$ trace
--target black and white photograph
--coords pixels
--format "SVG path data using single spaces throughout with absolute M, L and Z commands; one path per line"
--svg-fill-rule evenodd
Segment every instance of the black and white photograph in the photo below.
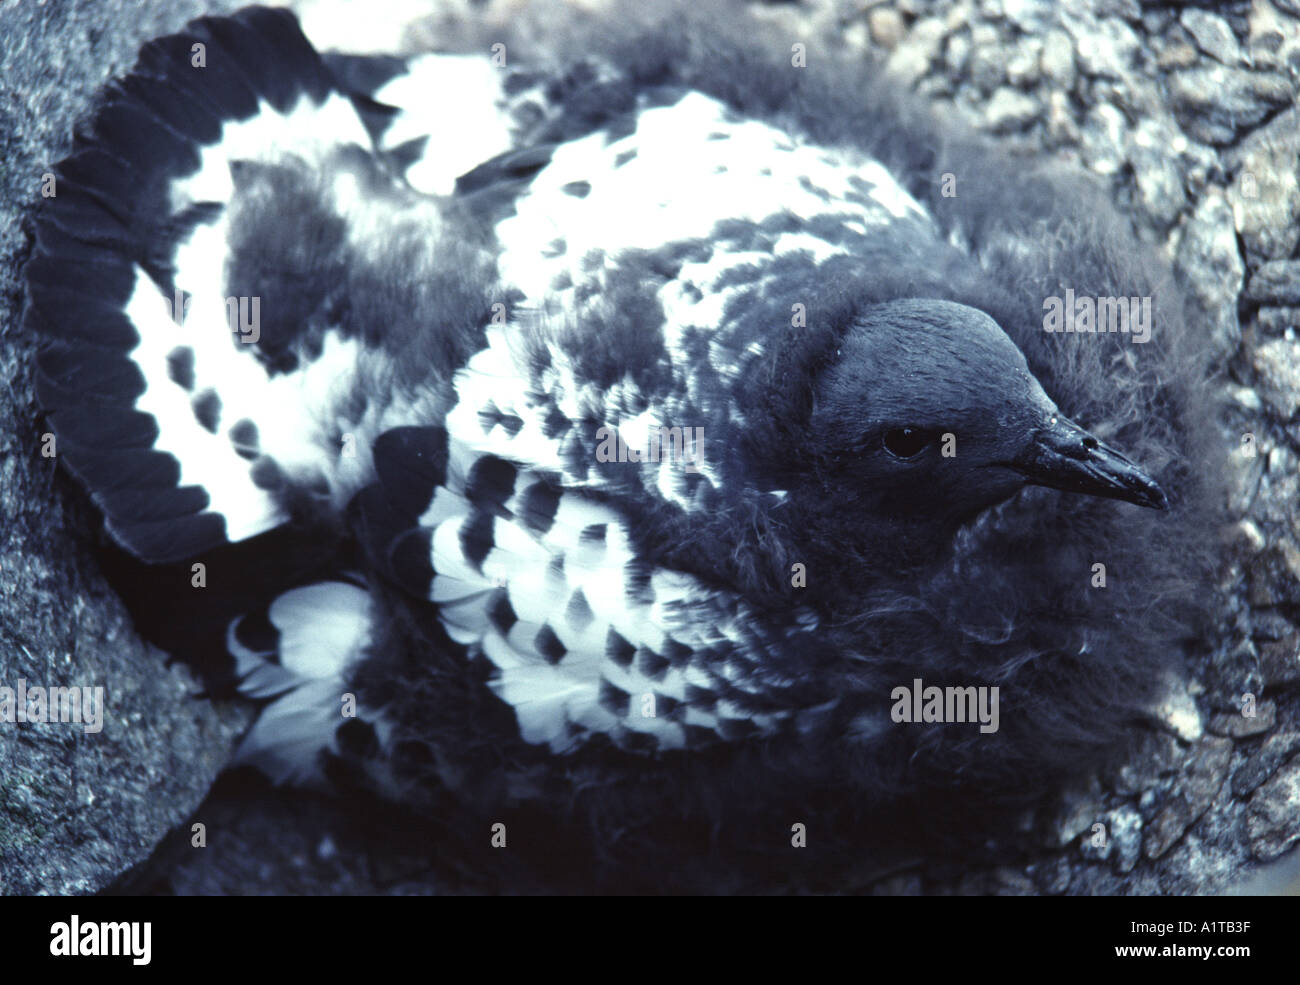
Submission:
M 1300 8 L 1294 0 L 367 0 L 297 0 L 278 7 L 223 0 L 3 0 L 0 30 L 0 896 L 66 898 L 22 948 L 38 955 L 149 964 L 149 924 L 106 924 L 113 900 L 245 896 L 975 896 L 1219 897 L 1194 921 L 1133 901 L 1094 943 L 1114 968 L 1141 956 L 1250 963 L 1251 927 L 1235 899 L 1300 894 Z

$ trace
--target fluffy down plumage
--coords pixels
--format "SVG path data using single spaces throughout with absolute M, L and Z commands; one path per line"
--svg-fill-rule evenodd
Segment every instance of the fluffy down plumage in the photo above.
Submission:
M 1168 270 L 1085 176 L 988 147 L 929 117 L 872 68 L 821 51 L 795 69 L 786 40 L 744 22 L 641 15 L 557 27 L 548 39 L 507 39 L 510 66 L 495 66 L 477 50 L 417 61 L 317 56 L 288 15 L 254 8 L 148 45 L 133 76 L 115 85 L 60 172 L 60 193 L 38 222 L 27 323 L 42 337 L 41 392 L 68 464 L 95 498 L 121 551 L 106 562 L 150 635 L 267 706 L 240 754 L 278 780 L 363 788 L 441 817 L 472 844 L 483 821 L 508 818 L 539 857 L 559 850 L 576 885 L 596 876 L 648 886 L 761 886 L 783 866 L 825 885 L 849 857 L 870 868 L 937 839 L 1015 844 L 999 820 L 1112 753 L 1140 729 L 1197 633 L 1217 475 L 1204 340 Z M 1032 486 L 913 486 L 889 496 L 873 471 L 850 483 L 840 442 L 856 411 L 825 421 L 833 374 L 871 323 L 899 334 L 898 374 L 863 382 L 864 406 L 918 401 L 917 379 L 967 377 L 1012 418 L 1051 406 L 1142 465 L 1170 497 L 1168 513 Z M 891 689 L 914 681 L 1000 688 L 1000 730 L 890 723 Z M 1152 338 L 1044 333 L 1043 300 L 1074 293 L 1155 299 Z M 685 427 L 687 446 L 660 461 L 607 462 L 596 452 L 611 426 L 635 446 L 655 425 Z M 225 298 L 261 299 L 256 341 L 231 341 Z M 953 334 L 919 356 L 919 318 Z M 979 417 L 982 397 L 953 395 L 935 406 Z M 791 856 L 789 830 L 807 824 L 810 848 Z M 207 589 L 193 590 L 193 564 L 205 564 Z M 190 65 L 194 42 L 206 45 L 206 68 Z M 693 428 L 709 450 L 690 459 Z

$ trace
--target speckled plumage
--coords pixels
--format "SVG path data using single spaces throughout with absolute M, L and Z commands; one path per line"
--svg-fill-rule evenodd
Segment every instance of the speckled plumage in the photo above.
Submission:
M 184 604 L 221 620 L 240 690 L 269 704 L 240 754 L 279 780 L 363 783 L 405 803 L 551 811 L 670 857 L 672 832 L 813 811 L 841 843 L 858 824 L 953 787 L 1015 798 L 1101 754 L 1150 704 L 1194 609 L 1195 529 L 1206 503 L 1206 479 L 1186 464 L 1203 454 L 1203 371 L 1177 290 L 1095 194 L 1044 171 L 1005 181 L 996 156 L 946 139 L 869 74 L 840 65 L 805 71 L 712 25 L 681 35 L 611 31 L 570 45 L 582 58 L 496 66 L 482 56 L 431 56 L 414 61 L 318 58 L 287 15 L 255 10 L 152 44 L 59 171 L 64 190 L 39 222 L 28 318 L 48 342 L 41 362 L 43 397 L 69 464 L 97 499 L 115 540 L 159 575 L 201 561 L 226 574 L 264 569 L 256 598 L 214 584 Z M 1029 468 L 1026 449 L 1067 415 L 1140 460 L 1174 500 L 1169 515 L 1022 486 L 1031 481 L 1159 506 L 1164 494 L 1138 470 L 1107 486 Z M 999 735 L 890 723 L 891 689 L 919 677 L 939 684 L 1000 686 L 1006 706 Z M 1043 334 L 1041 301 L 1067 287 L 1100 295 L 1155 295 L 1158 325 L 1152 341 Z M 889 454 L 887 436 L 907 425 L 934 437 L 915 458 Z M 224 298 L 260 298 L 259 322 L 232 336 Z M 672 429 L 666 454 L 640 454 L 660 429 Z M 1089 586 L 1099 559 L 1114 579 L 1103 595 Z M 954 168 L 958 197 L 938 195 L 936 177 Z M 207 44 L 206 68 L 189 65 L 194 40 Z M 936 452 L 942 434 L 957 434 L 956 458 Z M 164 638 L 186 638 L 174 614 Z

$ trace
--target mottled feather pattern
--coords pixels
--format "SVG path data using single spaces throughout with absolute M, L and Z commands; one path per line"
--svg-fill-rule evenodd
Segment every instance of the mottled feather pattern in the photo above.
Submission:
M 860 262 L 872 230 L 888 228 L 891 236 L 935 236 L 921 208 L 878 164 L 851 154 L 798 146 L 789 135 L 763 123 L 738 121 L 721 103 L 696 93 L 645 96 L 644 105 L 619 127 L 632 131 L 619 138 L 608 127 L 560 148 L 515 203 L 515 213 L 497 224 L 502 279 L 523 292 L 518 318 L 534 338 L 549 328 L 557 338 L 540 353 L 546 366 L 527 381 L 526 396 L 547 395 L 552 399 L 530 405 L 544 417 L 602 421 L 638 454 L 651 450 L 661 429 L 700 429 L 718 458 L 701 449 L 687 462 L 680 453 L 642 462 L 642 488 L 684 508 L 708 508 L 711 488 L 725 482 L 726 454 L 746 419 L 734 396 L 747 375 L 763 373 L 764 340 L 772 335 L 771 317 L 801 325 L 813 296 L 775 312 L 761 302 L 777 279 L 807 285 L 834 278 L 834 268 Z M 605 379 L 583 362 L 586 338 L 616 320 L 632 320 L 646 347 L 632 374 Z M 567 452 L 577 468 L 590 470 L 597 449 L 579 434 L 580 447 Z M 497 365 L 482 388 L 483 401 L 503 369 Z M 595 468 L 594 484 L 612 481 L 611 471 Z M 550 439 L 562 448 L 576 439 L 567 432 Z M 704 152 L 680 153 L 682 143 Z
M 144 562 L 239 562 L 268 576 L 255 604 L 214 591 L 187 604 L 220 615 L 237 688 L 266 706 L 239 754 L 281 782 L 355 781 L 425 808 L 452 794 L 492 808 L 536 800 L 587 819 L 634 856 L 657 808 L 700 819 L 806 802 L 852 832 L 861 818 L 911 796 L 1018 797 L 1101 757 L 1150 706 L 1192 623 L 1214 472 L 1206 429 L 1197 326 L 1181 327 L 1181 294 L 1099 194 L 1070 174 L 1018 172 L 999 156 L 911 110 L 872 69 L 838 63 L 791 72 L 785 41 L 707 21 L 644 28 L 636 17 L 532 47 L 508 36 L 509 64 L 494 63 L 488 48 L 404 59 L 316 55 L 289 16 L 253 10 L 155 42 L 61 173 L 65 189 L 38 226 L 29 318 L 44 340 L 41 393 L 68 462 L 101 506 L 115 540 Z M 1041 331 L 1041 299 L 1073 283 L 1101 294 L 1155 293 L 1162 326 L 1139 352 L 1122 338 L 1050 338 Z M 1003 730 L 903 729 L 889 719 L 891 689 L 916 679 L 1002 689 Z M 892 455 L 887 436 L 912 425 L 926 437 L 957 431 L 957 457 Z M 245 342 L 227 319 L 227 299 L 261 299 L 259 339 Z M 1090 592 L 1085 572 L 1101 556 L 1128 582 L 1122 591 Z M 1110 478 L 1077 474 L 1102 439 L 1115 445 Z M 1055 474 L 1026 456 L 1062 421 Z M 210 44 L 206 76 L 187 68 L 193 39 Z M 942 198 L 937 177 L 959 170 L 961 195 Z M 344 695 L 357 699 L 357 717 L 339 724 Z
M 811 615 L 764 639 L 755 635 L 753 614 L 736 596 L 712 589 L 691 576 L 649 565 L 645 546 L 636 544 L 621 513 L 560 481 L 557 474 L 522 468 L 490 453 L 474 456 L 454 438 L 438 437 L 449 443 L 447 472 L 415 524 L 383 546 L 395 578 L 439 607 L 439 617 L 451 640 L 487 657 L 496 670 L 490 687 L 516 710 L 524 738 L 564 753 L 578 747 L 591 733 L 606 733 L 626 748 L 649 751 L 772 732 L 794 713 L 781 704 L 808 686 L 776 675 L 780 653 L 808 644 L 816 621 Z M 394 465 L 384 468 L 400 481 L 410 470 Z

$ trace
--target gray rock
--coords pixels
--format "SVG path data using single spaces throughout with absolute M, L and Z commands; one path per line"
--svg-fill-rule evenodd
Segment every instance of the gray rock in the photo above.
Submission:
M 1129 797 L 1137 796 L 1152 789 L 1177 772 L 1187 757 L 1182 744 L 1174 736 L 1160 732 L 1146 735 L 1140 748 L 1131 758 L 1119 766 L 1112 775 L 1107 778 L 1109 786 L 1120 796 Z
M 955 75 L 962 75 L 965 71 L 971 55 L 971 42 L 969 36 L 962 34 L 957 34 L 948 38 L 945 49 L 945 63 L 949 71 Z
M 1282 420 L 1289 420 L 1300 408 L 1300 341 L 1283 337 L 1266 341 L 1258 345 L 1253 354 L 1252 363 L 1259 377 L 1262 393 L 1268 403 Z
M 1107 176 L 1118 174 L 1125 163 L 1123 149 L 1125 144 L 1126 126 L 1123 113 L 1112 104 L 1103 102 L 1092 107 L 1085 118 L 1081 131 L 1081 152 L 1085 164 L 1096 173 Z
M 1259 522 L 1275 531 L 1287 531 L 1294 527 L 1296 502 L 1300 501 L 1300 463 L 1293 452 L 1281 444 L 1269 448 L 1257 500 L 1251 509 Z M 1272 557 L 1278 561 L 1269 576 L 1277 580 L 1267 591 L 1259 592 L 1260 586 L 1252 581 L 1248 597 L 1253 604 L 1260 595 L 1278 599 L 1274 604 L 1300 604 L 1300 552 L 1287 534 L 1277 534 L 1274 548 L 1261 554 L 1260 558 Z M 1252 570 L 1252 577 L 1258 577 L 1259 572 Z
M 1183 26 L 1195 40 L 1198 47 L 1209 56 L 1224 64 L 1234 64 L 1241 60 L 1240 45 L 1229 24 L 1222 18 L 1206 10 L 1194 7 L 1183 10 L 1180 20 Z
M 1143 821 L 1138 811 L 1130 805 L 1126 804 L 1110 812 L 1106 821 L 1111 841 L 1114 846 L 1112 864 L 1118 873 L 1130 873 L 1139 861 L 1142 838 Z
M 1290 638 L 1296 634 L 1296 626 L 1283 615 L 1273 610 L 1252 613 L 1252 625 L 1251 630 L 1252 636 L 1256 641 L 1263 642 L 1283 641 Z M 1255 550 L 1261 549 L 1266 545 L 1262 542 L 1262 533 L 1256 535 L 1261 538 L 1261 543 Z
M 1147 789 L 1141 793 L 1138 799 L 1137 806 L 1144 822 L 1154 819 L 1159 803 L 1159 793 L 1154 789 Z
M 1260 334 L 1267 336 L 1278 336 L 1285 335 L 1288 331 L 1293 332 L 1300 330 L 1300 307 L 1279 306 L 1260 308 L 1256 316 L 1256 322 Z
M 1291 103 L 1295 93 L 1294 83 L 1283 74 L 1210 64 L 1170 73 L 1169 88 L 1174 110 L 1180 124 L 1195 139 L 1217 146 L 1232 143 L 1241 134 L 1259 124 L 1273 111 Z
M 1275 0 L 1271 4 L 1265 0 L 1258 0 L 1252 4 L 1247 24 L 1246 40 L 1250 62 L 1259 68 L 1282 69 L 1295 68 L 1300 61 L 1300 32 L 1296 25 L 1296 13 L 1293 9 L 1289 15 L 1278 11 L 1282 4 Z
M 1066 32 L 1056 29 L 1048 33 L 1044 40 L 1040 56 L 1040 69 L 1043 75 L 1056 85 L 1067 91 L 1073 88 L 1076 78 L 1076 69 L 1074 51 L 1074 42 Z
M 1233 207 L 1237 228 L 1252 259 L 1279 259 L 1292 256 L 1300 242 L 1300 108 L 1288 110 L 1249 136 L 1226 158 L 1236 177 L 1227 190 L 1227 196 Z
M 1239 882 L 1231 888 L 1227 895 L 1242 896 L 1281 896 L 1294 895 L 1300 886 L 1300 852 L 1292 852 L 1270 863 L 1258 866 L 1248 878 Z
M 1006 61 L 1005 75 L 1008 81 L 1013 85 L 1023 89 L 1030 89 L 1038 82 L 1040 73 L 1039 64 L 1042 44 L 1036 37 L 1021 38 L 1011 49 Z
M 1093 0 L 1087 5 L 1092 8 L 1096 15 L 1102 17 L 1114 17 L 1133 23 L 1141 23 L 1143 12 L 1141 3 L 1137 0 Z
M 1173 796 L 1147 828 L 1144 843 L 1145 854 L 1150 859 L 1159 858 L 1205 813 L 1227 779 L 1232 750 L 1232 740 L 1208 735 L 1196 747 L 1183 774 L 1179 791 Z
M 1259 268 L 1251 279 L 1246 291 L 1247 299 L 1260 305 L 1300 305 L 1300 261 L 1292 260 L 1278 260 L 1264 264 Z
M 1247 816 L 1247 831 L 1254 855 L 1260 859 L 1274 859 L 1300 840 L 1300 757 L 1294 757 L 1252 795 Z
M 9 4 L 0 9 L 0 35 L 9 39 L 0 58 L 0 79 L 21 100 L 6 100 L 0 192 L 0 323 L 6 327 L 0 356 L 0 458 L 4 463 L 0 494 L 0 685 L 104 687 L 103 731 L 88 734 L 78 725 L 0 724 L 0 894 L 91 894 L 137 863 L 198 805 L 246 722 L 246 709 L 187 699 L 197 686 L 182 669 L 166 669 L 164 656 L 135 637 L 128 618 L 87 555 L 93 514 L 74 496 L 69 479 L 55 475 L 56 460 L 39 456 L 44 425 L 36 416 L 32 379 L 33 341 L 18 330 L 19 270 L 27 249 L 19 222 L 32 206 L 41 176 L 68 149 L 73 126 L 89 108 L 92 91 L 110 74 L 128 68 L 141 41 L 177 27 L 213 4 L 181 2 L 143 7 L 129 0 L 75 0 L 55 5 Z
M 1249 716 L 1243 713 L 1214 715 L 1207 726 L 1208 730 L 1214 734 L 1235 739 L 1242 739 L 1264 734 L 1271 731 L 1276 723 L 1277 712 L 1276 703 L 1263 699 L 1253 708 L 1254 714 Z
M 972 51 L 967 71 L 969 82 L 974 84 L 981 92 L 991 92 L 1004 81 L 1007 56 L 1007 47 L 1006 42 L 995 29 L 985 23 L 972 29 L 971 36 Z
M 1069 147 L 1077 146 L 1081 140 L 1081 132 L 1075 120 L 1068 96 L 1064 91 L 1057 90 L 1047 93 L 1046 134 L 1049 146 L 1063 145 Z
M 1173 15 L 1167 10 L 1159 8 L 1148 7 L 1142 11 L 1141 22 L 1141 29 L 1144 35 L 1148 37 L 1158 36 L 1168 28 Z
M 919 95 L 929 100 L 936 105 L 942 105 L 955 95 L 955 87 L 949 76 L 937 73 L 928 75 L 917 82 L 914 87 L 914 91 Z
M 1228 494 L 1228 506 L 1234 515 L 1243 515 L 1252 510 L 1261 485 L 1266 461 L 1258 454 L 1248 456 L 1238 450 L 1229 457 Z M 1243 434 L 1252 434 L 1257 444 L 1261 431 L 1261 426 L 1252 425 L 1251 429 L 1243 431 Z M 1245 391 L 1257 400 L 1258 396 L 1253 389 Z M 1246 447 L 1243 439 L 1240 447 Z
M 1081 70 L 1087 75 L 1122 80 L 1129 76 L 1141 46 L 1138 37 L 1131 27 L 1121 20 L 1108 18 L 1099 20 L 1066 21 L 1066 28 L 1074 35 L 1076 42 L 1076 56 Z
M 1061 856 L 1047 862 L 1029 867 L 1029 872 L 1039 891 L 1046 895 L 1060 895 L 1069 890 L 1072 873 L 1068 858 Z
M 904 36 L 905 27 L 902 15 L 895 9 L 886 5 L 872 9 L 868 14 L 867 21 L 872 41 L 886 50 L 893 50 Z
M 1289 687 L 1300 683 L 1300 633 L 1294 632 L 1282 639 L 1263 643 L 1259 648 L 1261 669 L 1266 683 L 1272 687 Z
M 1232 783 L 1234 794 L 1243 797 L 1252 793 L 1271 777 L 1283 763 L 1300 750 L 1300 731 L 1288 730 L 1278 732 L 1268 737 L 1233 774 Z
M 1041 107 L 1037 100 L 1017 90 L 1004 86 L 993 93 L 985 110 L 986 127 L 993 132 L 1003 134 L 1016 132 L 1025 129 L 1041 115 Z
M 1284 538 L 1253 559 L 1248 569 L 1249 581 L 1249 598 L 1252 604 L 1258 606 L 1288 605 L 1300 599 L 1300 551 L 1288 540 Z
M 938 57 L 946 32 L 945 24 L 937 18 L 925 18 L 914 23 L 911 29 L 890 55 L 886 63 L 887 70 L 904 82 L 913 83 L 922 77 Z
M 1186 205 L 1187 200 L 1183 185 L 1183 177 L 1177 161 L 1170 156 L 1170 148 L 1179 136 L 1163 121 L 1147 118 L 1139 121 L 1131 135 L 1128 157 L 1133 170 L 1138 193 L 1138 201 L 1157 226 L 1166 227 L 1172 224 Z
M 1242 339 L 1237 310 L 1237 302 L 1245 272 L 1245 266 L 1237 247 L 1234 216 L 1225 198 L 1216 194 L 1203 196 L 1183 229 L 1175 257 L 1175 266 L 1190 294 L 1212 326 L 1214 359 L 1221 360 L 1234 352 Z
M 1252 555 L 1262 550 L 1267 546 L 1267 542 L 1263 534 L 1255 523 L 1248 519 L 1244 519 L 1232 526 L 1232 540 L 1241 545 L 1248 555 Z
M 1101 820 L 1102 789 L 1096 777 L 1090 777 L 1086 784 L 1079 784 L 1062 791 L 1057 808 L 1046 829 L 1046 843 L 1053 848 L 1063 847 L 1090 830 L 1091 826 Z
M 1079 850 L 1082 857 L 1093 862 L 1103 862 L 1110 859 L 1115 850 L 1115 842 L 1111 835 L 1111 830 L 1109 822 L 1113 819 L 1108 815 L 1102 815 L 1093 823 L 1102 825 L 1104 830 L 1094 829 L 1085 834 L 1080 842 Z M 1139 826 L 1141 822 L 1141 816 L 1137 815 Z
M 1195 872 L 1201 888 L 1199 892 L 1206 895 L 1226 893 L 1237 882 L 1247 860 L 1246 853 L 1234 850 L 1224 840 L 1232 829 L 1213 808 L 1202 819 L 1163 859 L 1169 870 Z M 1179 889 L 1166 882 L 1159 892 L 1168 895 L 1176 891 L 1181 895 L 1189 893 L 1188 889 Z
M 1201 57 L 1194 40 L 1180 25 L 1175 26 L 1154 41 L 1154 48 L 1157 66 L 1164 71 L 1187 68 L 1197 63 Z
M 1042 0 L 1002 0 L 1002 17 L 1026 33 L 1035 33 L 1042 25 L 1053 21 L 1053 5 Z
M 1206 682 L 1211 693 L 1215 695 L 1217 707 L 1230 715 L 1240 712 L 1245 694 L 1254 695 L 1257 700 L 1264 687 L 1264 680 L 1259 671 L 1259 655 L 1251 639 L 1239 639 L 1223 653 L 1206 675 Z M 1240 569 L 1238 568 L 1236 582 L 1241 583 Z

